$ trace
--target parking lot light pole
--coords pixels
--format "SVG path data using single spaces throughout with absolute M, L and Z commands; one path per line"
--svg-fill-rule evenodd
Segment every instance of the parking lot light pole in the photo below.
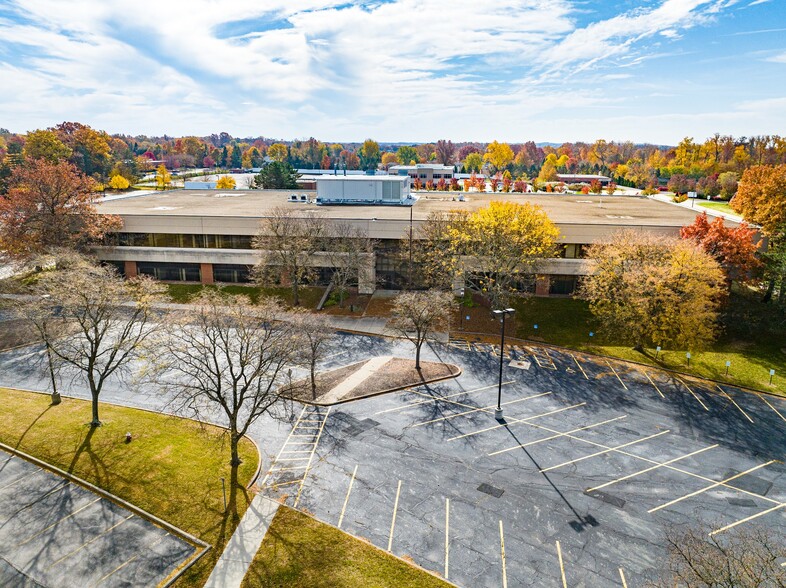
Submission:
M 493 310 L 494 314 L 501 317 L 501 333 L 500 354 L 497 407 L 495 409 L 494 416 L 496 420 L 501 421 L 503 418 L 503 413 L 501 405 L 501 395 L 502 377 L 504 357 L 504 351 L 505 329 L 506 315 L 515 313 L 515 309 L 511 308 L 507 308 L 505 309 Z

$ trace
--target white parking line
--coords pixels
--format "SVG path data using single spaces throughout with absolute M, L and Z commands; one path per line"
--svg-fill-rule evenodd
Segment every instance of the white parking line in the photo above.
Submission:
M 605 454 L 611 451 L 615 451 L 622 448 L 631 446 L 660 436 L 668 433 L 671 431 L 667 429 L 658 433 L 645 437 L 620 445 L 614 447 L 610 447 L 604 450 L 572 460 L 564 462 L 560 464 L 539 470 L 541 472 L 547 472 L 568 465 Z
M 495 404 L 482 407 L 473 407 L 469 410 L 459 413 L 457 413 L 413 424 L 412 427 L 418 427 L 449 419 L 468 415 L 479 412 L 492 412 L 496 405 Z M 513 400 L 501 403 L 501 406 L 506 406 L 522 402 L 536 398 L 552 394 L 552 392 L 545 392 L 542 393 Z
M 718 482 L 716 482 L 706 487 L 673 500 L 648 510 L 648 513 L 653 513 L 689 498 L 696 496 L 719 486 L 726 486 L 729 482 L 748 474 L 772 464 L 777 460 L 771 460 L 763 464 L 760 464 L 754 467 Z
M 775 408 L 763 395 L 759 394 L 757 394 L 761 400 L 771 408 L 782 420 L 786 421 L 786 417 Z
M 450 499 L 446 498 L 445 526 L 445 555 L 444 578 L 447 580 L 449 576 L 449 535 L 450 513 Z
M 628 588 L 628 587 L 624 573 L 623 569 L 620 566 L 619 571 L 619 573 L 621 581 L 623 588 Z
M 693 396 L 701 405 L 705 410 L 705 411 L 709 411 L 709 409 L 694 391 L 680 378 L 676 378 Z
M 505 427 L 511 424 L 524 423 L 529 424 L 529 421 L 534 419 L 552 415 L 586 405 L 586 402 L 582 402 L 577 404 L 557 409 L 540 414 L 520 419 L 506 419 L 505 423 L 496 425 L 447 439 L 447 441 L 451 441 L 479 434 L 493 430 Z
M 643 370 L 642 370 L 645 375 L 649 381 L 660 395 L 663 399 L 665 396 L 650 376 L 647 371 Z
M 733 523 L 720 528 L 713 531 L 708 535 L 712 536 L 724 532 L 727 530 L 737 526 L 737 525 L 742 524 L 760 517 L 770 513 L 776 510 L 786 507 L 786 503 L 781 503 L 766 510 Z M 782 566 L 785 564 L 781 564 Z
M 503 588 L 507 588 L 506 560 L 504 537 L 503 524 L 502 520 L 499 521 L 500 541 L 501 555 L 502 577 L 502 582 Z
M 734 405 L 745 417 L 749 422 L 754 423 L 753 419 L 741 408 L 727 392 L 720 387 L 720 385 L 716 385 L 717 389 L 721 392 L 721 394 L 734 404 Z
M 357 464 L 354 468 L 350 481 L 346 496 L 343 504 L 338 523 L 337 527 L 340 529 L 343 521 L 349 498 L 351 493 L 355 478 L 357 473 L 358 466 Z
M 393 538 L 397 513 L 398 506 L 402 482 L 403 481 L 399 480 L 395 499 L 393 513 L 391 523 L 389 539 L 387 550 L 389 553 L 392 548 Z
M 621 384 L 625 390 L 628 390 L 628 388 L 622 380 L 614 368 L 608 360 L 605 360 L 607 364 L 612 371 L 615 376 Z
M 491 385 L 485 386 L 440 397 L 431 397 L 431 399 L 413 402 L 405 405 L 379 411 L 373 413 L 374 416 L 397 411 L 404 410 L 432 402 L 435 403 L 451 398 L 482 391 L 498 387 L 497 383 Z M 514 381 L 507 381 L 502 382 L 502 386 L 514 383 Z
M 553 435 L 522 444 L 519 444 L 512 447 L 492 452 L 487 455 L 492 456 L 538 444 L 542 442 L 548 441 L 577 432 L 590 429 L 622 419 L 627 418 L 627 415 L 620 416 L 597 423 L 577 428 L 558 434 Z
M 559 565 L 560 569 L 563 588 L 567 588 L 567 583 L 562 554 L 560 542 L 557 539 L 556 543 L 556 547 L 558 556 Z
M 571 354 L 571 356 L 583 375 L 584 375 L 585 379 L 589 380 L 589 378 L 575 355 Z

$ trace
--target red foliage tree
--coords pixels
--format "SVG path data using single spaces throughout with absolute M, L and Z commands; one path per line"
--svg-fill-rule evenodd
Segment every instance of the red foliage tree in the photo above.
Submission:
M 14 169 L 9 182 L 10 189 L 6 197 L 0 200 L 0 247 L 14 257 L 25 258 L 55 247 L 68 247 L 79 248 L 102 238 L 107 232 L 119 229 L 123 224 L 119 217 L 99 214 L 95 206 L 94 182 L 80 173 L 75 166 L 67 162 L 52 163 L 46 160 L 30 160 Z
M 725 272 L 729 283 L 734 280 L 745 281 L 756 275 L 761 266 L 761 262 L 756 255 L 758 248 L 758 241 L 753 241 L 756 231 L 743 222 L 738 227 L 726 227 L 723 218 L 717 217 L 710 223 L 706 212 L 696 217 L 693 224 L 683 227 L 680 232 L 681 238 L 692 240 L 717 260 Z
M 436 189 L 440 191 L 447 191 L 447 187 L 448 189 L 447 183 L 444 178 L 440 178 L 436 185 Z
M 457 178 L 453 177 L 450 181 L 450 190 L 453 191 L 458 191 L 461 189 Z

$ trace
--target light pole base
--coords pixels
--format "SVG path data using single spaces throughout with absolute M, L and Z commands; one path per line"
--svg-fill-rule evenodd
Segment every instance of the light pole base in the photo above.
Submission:
M 495 408 L 494 414 L 494 418 L 498 421 L 502 421 L 503 419 L 503 410 L 500 408 Z

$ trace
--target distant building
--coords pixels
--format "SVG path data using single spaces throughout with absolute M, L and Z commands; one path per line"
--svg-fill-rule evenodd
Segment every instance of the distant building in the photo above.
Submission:
M 389 168 L 390 175 L 408 176 L 411 184 L 415 178 L 419 178 L 424 185 L 429 181 L 436 183 L 441 179 L 448 181 L 454 177 L 454 167 L 440 164 L 417 164 L 413 166 L 406 165 L 396 165 Z
M 557 178 L 564 183 L 569 184 L 585 183 L 590 184 L 594 181 L 598 181 L 603 186 L 608 185 L 612 180 L 611 178 L 606 176 L 593 174 L 557 174 Z

